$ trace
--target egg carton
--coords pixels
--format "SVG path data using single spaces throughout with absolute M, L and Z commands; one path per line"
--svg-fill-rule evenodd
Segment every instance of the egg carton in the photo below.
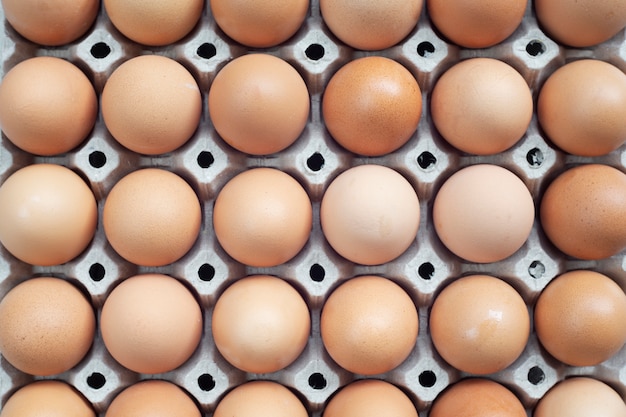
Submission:
M 121 177 L 141 167 L 161 167 L 179 174 L 191 184 L 203 205 L 203 221 L 199 240 L 187 255 L 171 265 L 147 268 L 132 264 L 119 257 L 107 242 L 100 223 L 92 243 L 79 257 L 61 266 L 43 267 L 24 264 L 0 247 L 0 297 L 27 277 L 49 275 L 67 278 L 88 292 L 99 317 L 106 296 L 118 282 L 132 275 L 150 272 L 164 273 L 185 280 L 196 295 L 203 309 L 205 328 L 200 346 L 187 362 L 174 371 L 157 375 L 138 374 L 120 366 L 106 350 L 99 332 L 86 358 L 70 371 L 49 378 L 67 381 L 82 393 L 102 417 L 109 403 L 122 389 L 138 381 L 153 378 L 169 380 L 183 387 L 196 401 L 203 413 L 210 416 L 224 393 L 247 380 L 265 379 L 277 381 L 297 392 L 311 415 L 320 416 L 329 397 L 345 384 L 364 377 L 341 369 L 325 352 L 320 335 L 320 313 L 326 296 L 345 279 L 362 274 L 382 275 L 399 283 L 410 295 L 419 310 L 420 328 L 416 346 L 410 356 L 397 368 L 377 377 L 399 386 L 411 397 L 421 417 L 425 417 L 434 399 L 449 385 L 468 375 L 449 366 L 434 350 L 428 331 L 428 314 L 434 298 L 446 283 L 464 274 L 479 273 L 494 275 L 510 283 L 520 292 L 531 314 L 539 293 L 555 276 L 572 269 L 591 269 L 610 276 L 626 289 L 626 252 L 598 261 L 581 261 L 563 255 L 546 239 L 536 218 L 529 240 L 512 257 L 490 264 L 475 264 L 456 257 L 441 244 L 432 226 L 432 203 L 438 189 L 450 175 L 466 165 L 488 163 L 503 166 L 518 175 L 528 187 L 537 206 L 548 183 L 570 165 L 598 162 L 626 171 L 626 146 L 599 158 L 571 156 L 554 147 L 542 134 L 535 114 L 524 137 L 512 148 L 494 156 L 472 156 L 459 152 L 446 143 L 435 130 L 428 109 L 430 93 L 436 80 L 445 70 L 464 58 L 495 57 L 515 67 L 529 84 L 535 101 L 540 85 L 556 69 L 574 58 L 594 58 L 607 61 L 626 72 L 626 44 L 624 31 L 597 47 L 581 49 L 565 48 L 541 32 L 529 1 L 523 22 L 506 41 L 486 49 L 465 49 L 447 42 L 432 25 L 424 8 L 416 28 L 399 44 L 383 51 L 367 52 L 352 49 L 338 40 L 322 22 L 318 0 L 312 0 L 305 23 L 291 39 L 275 48 L 249 49 L 229 39 L 216 25 L 207 6 L 197 27 L 184 39 L 166 47 L 147 47 L 131 42 L 114 28 L 102 7 L 93 29 L 77 41 L 61 47 L 42 47 L 22 39 L 4 19 L 1 42 L 2 75 L 23 59 L 43 55 L 65 58 L 84 70 L 99 96 L 110 73 L 124 61 L 142 54 L 160 54 L 177 60 L 191 72 L 203 93 L 203 116 L 196 134 L 177 151 L 159 156 L 141 156 L 122 147 L 108 134 L 100 114 L 89 138 L 74 151 L 55 157 L 32 156 L 16 148 L 3 136 L 0 145 L 0 182 L 25 165 L 47 162 L 67 166 L 85 178 L 97 198 L 100 220 L 105 196 Z M 248 156 L 226 145 L 216 133 L 207 115 L 207 93 L 215 75 L 231 59 L 252 52 L 264 52 L 280 57 L 295 67 L 305 80 L 311 99 L 311 115 L 304 131 L 296 143 L 280 153 L 265 157 Z M 377 267 L 358 265 L 341 258 L 325 241 L 319 222 L 320 199 L 331 180 L 346 168 L 362 164 L 380 164 L 396 169 L 416 188 L 422 206 L 418 238 L 401 257 Z M 422 90 L 424 105 L 419 127 L 407 144 L 398 150 L 382 157 L 361 157 L 344 150 L 327 134 L 321 115 L 321 95 L 333 72 L 353 59 L 370 55 L 386 56 L 400 62 L 415 76 Z M 250 268 L 231 259 L 217 242 L 211 223 L 213 204 L 222 186 L 237 173 L 258 165 L 278 168 L 294 176 L 307 190 L 313 205 L 313 229 L 305 248 L 290 262 L 271 268 Z M 235 368 L 220 355 L 212 340 L 210 325 L 213 305 L 226 286 L 237 278 L 254 274 L 272 274 L 286 279 L 302 293 L 311 311 L 312 331 L 304 353 L 284 370 L 268 374 L 249 374 Z M 518 396 L 530 415 L 538 400 L 556 383 L 570 375 L 588 375 L 604 381 L 626 397 L 626 348 L 600 366 L 574 367 L 558 362 L 542 349 L 533 331 L 524 352 L 508 369 L 486 376 L 505 385 Z M 40 378 L 18 372 L 3 357 L 0 361 L 0 407 L 17 388 Z

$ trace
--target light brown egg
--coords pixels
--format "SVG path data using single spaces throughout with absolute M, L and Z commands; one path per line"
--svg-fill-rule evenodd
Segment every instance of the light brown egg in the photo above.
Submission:
M 446 37 L 458 45 L 469 48 L 486 48 L 497 44 L 507 39 L 517 28 L 522 22 L 527 5 L 527 0 L 427 0 L 427 9 L 430 17 L 435 26 Z
M 368 375 L 384 373 L 397 367 L 409 356 L 416 342 L 419 326 L 417 309 L 411 298 L 402 287 L 387 278 L 376 276 L 361 276 L 346 280 L 330 294 L 323 307 L 320 322 L 322 340 L 328 353 L 339 366 L 353 373 Z
M 466 167 L 456 172 L 444 182 L 435 198 L 433 206 L 433 222 L 437 235 L 448 249 L 460 257 L 471 262 L 486 263 L 501 261 L 514 254 L 526 241 L 533 226 L 535 214 L 533 199 L 526 185 L 512 172 L 500 166 L 488 164 L 478 164 Z
M 505 62 L 490 58 L 473 58 L 459 62 L 444 73 L 436 83 L 431 96 L 431 115 L 436 128 L 446 141 L 458 149 L 471 154 L 486 155 L 496 154 L 510 148 L 522 138 L 530 123 L 533 113 L 533 99 L 528 85 L 519 72 Z
M 87 353 L 92 345 L 96 323 L 93 307 L 81 291 L 72 284 L 60 278 L 46 277 L 40 277 L 25 280 L 9 291 L 0 302 L 0 353 L 14 367 L 28 374 L 45 376 L 57 374 L 67 371 L 79 363 Z
M 311 202 L 304 188 L 290 175 L 277 169 L 264 167 L 250 169 L 239 174 L 230 180 L 221 190 L 216 199 L 213 212 L 213 225 L 216 237 L 224 250 L 237 261 L 250 266 L 269 267 L 285 263 L 297 255 L 307 242 L 312 228 L 312 209 Z
M 96 19 L 100 4 L 99 0 L 53 0 L 42 4 L 40 0 L 2 0 L 2 6 L 6 20 L 20 34 L 29 40 L 42 45 L 51 46 L 63 45 L 74 41 L 81 37 L 89 30 Z
M 541 225 L 551 242 L 559 249 L 567 255 L 581 259 L 596 260 L 612 256 L 626 249 L 626 174 L 615 168 L 600 164 L 587 164 L 568 169 L 550 183 L 542 198 L 540 210 Z
M 597 272 L 586 270 L 578 270 L 565 273 L 550 282 L 537 300 L 534 317 L 536 332 L 541 343 L 548 352 L 560 361 L 573 366 L 591 366 L 599 364 L 615 355 L 626 344 L 626 296 L 618 284 L 610 278 Z
M 91 82 L 81 70 L 70 62 L 60 58 L 41 56 L 27 59 L 19 63 L 6 74 L 0 85 L 0 126 L 8 139 L 22 150 L 39 155 L 55 155 L 70 151 L 84 141 L 94 126 L 98 109 L 97 97 Z
M 238 368 L 251 373 L 267 373 L 279 371 L 293 362 L 301 353 L 307 344 L 311 325 L 310 314 L 306 303 L 298 291 L 285 281 L 276 277 L 264 275 L 246 277 L 238 280 L 228 287 L 218 298 L 214 308 L 211 325 L 214 342 L 218 350 L 230 363 Z
M 608 40 L 623 30 L 626 25 L 626 3 L 618 0 L 534 0 L 534 7 L 535 13 L 542 28 L 550 37 L 563 44 L 575 47 L 586 47 L 595 45 Z
M 164 46 L 179 41 L 192 31 L 200 19 L 204 5 L 204 0 L 157 0 L 153 1 L 135 0 L 104 0 L 104 6 L 107 14 L 116 29 L 131 40 L 148 46 Z
M 584 156 L 600 156 L 611 152 L 626 143 L 626 75 L 618 68 L 606 62 L 593 59 L 584 59 L 568 63 L 551 74 L 540 90 L 537 107 L 539 123 L 551 141 L 564 151 L 572 154 Z
M 217 132 L 224 141 L 239 151 L 255 155 L 265 155 L 274 153 L 285 149 L 297 140 L 305 127 L 308 119 L 310 107 L 309 96 L 306 84 L 298 72 L 284 60 L 270 54 L 253 53 L 236 58 L 219 71 L 210 88 L 208 98 L 208 108 L 210 117 Z
M 107 80 L 102 93 L 102 116 L 108 130 L 117 141 L 130 150 L 143 154 L 154 155 L 174 151 L 188 141 L 196 130 L 202 113 L 202 100 L 199 88 L 194 78 L 183 65 L 168 57 L 157 55 L 144 55 L 129 59 L 118 67 Z
M 73 171 L 63 166 L 52 164 L 33 164 L 20 169 L 7 178 L 0 188 L 0 242 L 15 257 L 30 264 L 47 266 L 63 264 L 79 256 L 89 244 L 94 236 L 98 216 L 95 197 L 87 184 Z
M 420 209 L 418 197 L 412 185 L 397 171 L 382 165 L 367 164 L 349 168 L 333 180 L 323 195 L 320 211 L 321 226 L 325 237 L 332 248 L 345 258 L 353 262 L 366 265 L 375 265 L 389 262 L 404 253 L 415 240 L 418 231 L 420 218 Z
M 618 393 L 608 385 L 601 381 L 588 377 L 573 377 L 558 383 L 544 395 L 537 405 L 533 413 L 533 417 L 551 417 L 555 416 L 566 417 L 586 417 L 592 415 L 606 417 L 626 417 L 626 405 Z
M 246 382 L 237 386 L 226 394 L 220 401 L 215 409 L 213 416 L 216 417 L 307 417 L 308 413 L 305 407 L 295 394 L 286 387 L 276 382 L 260 380 Z
M 130 173 L 116 183 L 107 196 L 103 211 L 103 226 L 108 241 L 118 254 L 127 260 L 138 265 L 149 266 L 163 266 L 177 261 L 189 251 L 196 241 L 200 231 L 202 215 L 200 203 L 195 192 L 185 180 L 173 172 L 158 168 L 144 168 Z
M 287 40 L 296 33 L 303 23 L 309 9 L 309 0 L 275 0 L 265 1 L 245 0 L 241 1 L 221 0 L 210 0 L 211 11 L 216 23 L 229 37 L 242 44 L 257 48 L 266 48 L 275 46 Z
M 323 412 L 323 417 L 378 417 L 384 415 L 398 417 L 418 417 L 416 409 L 411 400 L 402 390 L 387 381 L 375 379 L 363 379 L 350 383 L 341 389 L 331 398 Z
M 325 125 L 334 139 L 345 148 L 354 153 L 370 156 L 384 155 L 398 149 L 410 139 L 417 127 L 421 116 L 422 106 L 421 90 L 415 78 L 404 66 L 394 60 L 379 56 L 370 56 L 351 61 L 338 70 L 331 78 L 323 94 L 322 108 Z
M 104 415 L 106 417 L 164 417 L 168 416 L 183 417 L 201 417 L 202 415 L 196 404 L 189 394 L 174 383 L 164 380 L 143 380 L 127 387 L 114 398 Z
M 179 281 L 172 277 L 160 274 L 144 274 L 127 278 L 114 288 L 105 301 L 101 312 L 100 325 L 104 344 L 109 352 L 120 364 L 133 371 L 141 373 L 154 374 L 171 371 L 186 362 L 194 352 L 200 341 L 203 327 L 202 311 L 193 294 Z
M 503 280 L 488 275 L 471 275 L 457 279 L 443 289 L 436 298 L 431 308 L 429 329 L 434 346 L 443 359 L 458 370 L 479 375 L 483 375 L 501 371 L 513 363 L 522 353 L 526 345 L 530 331 L 530 318 L 525 302 L 517 291 Z
M 480 378 L 467 378 L 451 385 L 437 397 L 432 406 L 429 415 L 431 417 L 455 417 L 459 416 L 468 417 L 523 417 L 527 415 L 521 402 L 511 391 L 499 383 L 492 380 Z M 552 416 L 561 415 L 557 413 Z
M 20 388 L 14 393 L 8 399 L 0 411 L 0 417 L 97 417 L 91 405 L 80 393 L 67 383 L 55 380 L 41 380 L 30 383 Z
M 392 0 L 383 2 L 366 0 L 362 1 L 340 0 L 320 0 L 319 4 L 323 20 L 335 36 L 348 45 L 354 48 L 364 50 L 380 50 L 391 47 L 404 39 L 415 27 L 422 10 L 423 0 Z

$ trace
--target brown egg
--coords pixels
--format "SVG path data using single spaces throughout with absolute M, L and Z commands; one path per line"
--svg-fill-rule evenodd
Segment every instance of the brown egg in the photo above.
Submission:
M 213 415 L 215 417 L 308 417 L 308 412 L 297 396 L 284 386 L 276 382 L 260 380 L 246 382 L 237 386 L 223 397 L 218 404 Z
M 60 58 L 40 56 L 24 60 L 11 69 L 5 76 L 0 86 L 0 125 L 4 134 L 14 144 L 23 150 L 38 155 L 55 155 L 70 151 L 84 141 L 94 126 L 98 109 L 97 97 L 91 82 L 81 70 L 70 62 Z
M 626 75 L 618 68 L 608 63 L 593 59 L 585 59 L 571 62 L 556 70 L 546 81 L 540 91 L 537 107 L 539 122 L 550 140 L 560 148 L 568 153 L 584 156 L 600 156 L 611 152 L 621 146 L 626 140 Z
M 429 417 L 455 417 L 459 416 L 468 417 L 526 417 L 525 409 L 519 399 L 508 389 L 502 385 L 492 380 L 480 378 L 469 378 L 453 384 L 440 394 L 434 402 L 429 413 Z M 553 415 L 563 416 L 559 412 Z
M 411 184 L 397 171 L 382 165 L 367 164 L 349 168 L 333 180 L 323 195 L 320 211 L 321 224 L 324 235 L 333 249 L 345 258 L 353 262 L 365 265 L 376 265 L 388 262 L 396 258 L 406 251 L 415 241 L 419 226 L 420 216 L 420 209 L 418 197 Z
M 522 22 L 527 5 L 527 0 L 427 0 L 427 9 L 430 17 L 435 26 L 446 37 L 458 45 L 469 48 L 486 48 L 497 44 L 508 38 Z
M 278 152 L 286 148 L 296 141 L 305 127 L 308 119 L 310 107 L 309 96 L 306 84 L 298 72 L 284 60 L 269 54 L 253 53 L 236 58 L 219 71 L 210 88 L 208 98 L 208 108 L 210 117 L 216 130 L 225 142 L 239 151 L 256 155 L 265 155 Z
M 471 154 L 486 155 L 496 154 L 510 148 L 522 138 L 530 123 L 533 112 L 533 99 L 528 85 L 519 72 L 505 62 L 490 58 L 472 58 L 460 62 L 445 72 L 436 83 L 431 96 L 431 115 L 436 128 L 446 141 L 458 149 Z
M 399 148 L 409 140 L 416 130 L 421 116 L 422 106 L 421 90 L 415 78 L 405 67 L 391 59 L 379 56 L 370 56 L 351 61 L 338 70 L 330 80 L 323 94 L 322 108 L 325 124 L 330 133 L 339 144 L 350 151 L 361 155 L 376 156 L 387 154 Z
M 20 388 L 14 393 L 8 399 L 0 411 L 0 417 L 97 417 L 90 403 L 77 391 L 71 386 L 65 382 L 53 380 L 42 380 L 30 383 Z
M 445 361 L 461 371 L 479 375 L 489 374 L 503 370 L 513 363 L 523 352 L 530 333 L 530 317 L 525 303 L 520 295 L 512 286 L 500 279 L 485 275 L 471 275 L 457 279 L 443 289 L 436 298 L 431 308 L 429 325 L 432 341 L 437 351 Z
M 586 47 L 595 45 L 608 40 L 623 30 L 626 25 L 626 3 L 618 0 L 534 0 L 534 9 L 539 22 L 543 29 L 558 42 L 575 47 Z
M 147 2 L 143 0 L 104 0 L 105 10 L 113 25 L 124 35 L 133 41 L 150 46 L 164 46 L 180 40 L 192 31 L 201 16 L 204 4 L 204 0 L 159 0 Z
M 417 310 L 411 298 L 402 287 L 387 278 L 375 276 L 361 276 L 346 280 L 330 294 L 323 307 L 320 322 L 322 340 L 328 353 L 339 366 L 351 372 L 366 375 L 380 374 L 392 370 L 402 363 L 410 354 L 416 342 L 419 327 Z
M 471 262 L 486 263 L 501 261 L 514 254 L 526 241 L 533 226 L 535 214 L 533 199 L 527 187 L 515 174 L 500 166 L 488 164 L 478 164 L 466 167 L 456 172 L 444 182 L 435 198 L 433 206 L 433 222 L 437 235 L 448 249 L 460 257 Z
M 555 279 L 544 289 L 536 303 L 534 318 L 537 335 L 544 348 L 559 361 L 575 366 L 593 366 L 605 361 L 617 353 L 626 344 L 626 296 L 618 284 L 608 277 L 597 272 L 584 270 L 566 272 Z
M 100 0 L 53 0 L 42 4 L 40 0 L 2 0 L 2 6 L 6 20 L 20 34 L 29 40 L 42 45 L 51 46 L 59 46 L 75 41 L 89 30 L 96 19 L 99 9 Z
M 242 278 L 230 285 L 218 298 L 214 308 L 211 324 L 214 342 L 218 350 L 230 363 L 238 368 L 251 373 L 268 373 L 278 371 L 289 365 L 301 354 L 307 343 L 311 326 L 309 309 L 301 295 L 290 285 L 280 278 L 265 275 Z
M 82 292 L 69 282 L 59 278 L 47 277 L 38 277 L 24 281 L 9 291 L 0 302 L 0 353 L 11 365 L 25 373 L 44 376 L 58 374 L 69 370 L 79 363 L 85 356 L 92 345 L 96 323 L 93 308 Z
M 573 377 L 558 383 L 544 395 L 537 405 L 533 413 L 533 417 L 551 417 L 555 416 L 566 417 L 585 417 L 590 416 L 615 417 L 626 417 L 626 405 L 618 393 L 605 383 L 589 377 Z
M 129 386 L 122 391 L 113 399 L 106 412 L 105 417 L 171 417 L 201 417 L 202 414 L 193 399 L 182 388 L 171 382 L 163 380 L 144 380 Z
M 63 264 L 77 257 L 90 243 L 94 235 L 98 216 L 95 197 L 87 184 L 73 171 L 63 166 L 52 164 L 33 164 L 20 169 L 12 174 L 0 187 L 0 242 L 12 255 L 29 264 L 46 266 Z
M 541 225 L 551 242 L 559 249 L 567 255 L 581 259 L 596 260 L 613 256 L 626 248 L 626 174 L 615 168 L 599 164 L 590 164 L 573 167 L 563 172 L 549 185 L 542 198 L 540 210 Z
M 115 184 L 109 193 L 105 202 L 103 212 L 103 226 L 108 241 L 118 254 L 127 260 L 138 265 L 149 266 L 163 266 L 177 261 L 189 251 L 196 241 L 200 231 L 202 214 L 199 200 L 193 189 L 184 179 L 169 171 L 158 168 L 144 168 L 130 173 Z
M 216 0 L 210 0 L 211 10 L 216 23 L 228 36 L 238 42 L 251 47 L 264 48 L 275 46 L 287 40 L 299 30 L 309 10 L 309 0 L 284 0 L 258 1 L 250 0 L 244 1 Z
M 312 228 L 312 209 L 311 202 L 304 188 L 290 175 L 277 169 L 263 167 L 250 169 L 239 174 L 229 181 L 221 190 L 216 199 L 213 212 L 213 224 L 216 237 L 224 250 L 237 261 L 250 266 L 267 267 L 279 265 L 288 261 L 298 254 L 307 242 Z
M 102 93 L 102 114 L 106 127 L 115 139 L 125 147 L 135 152 L 151 155 L 161 154 L 173 151 L 188 141 L 195 132 L 199 122 L 202 110 L 202 99 L 198 85 L 189 71 L 179 63 L 170 58 L 157 55 L 144 55 L 129 59 L 118 67 L 107 80 Z
M 415 27 L 422 10 L 423 0 L 393 0 L 381 2 L 368 0 L 355 2 L 350 0 L 320 0 L 319 4 L 323 20 L 332 32 L 336 36 L 343 42 L 354 48 L 364 50 L 380 50 L 391 47 L 404 39 Z
M 114 288 L 105 301 L 101 312 L 100 325 L 104 344 L 109 352 L 120 364 L 133 371 L 141 373 L 154 374 L 171 371 L 186 362 L 194 352 L 200 341 L 203 327 L 202 311 L 193 294 L 177 279 L 161 274 L 144 274 L 127 278 Z
M 323 417 L 378 417 L 383 415 L 387 416 L 402 417 L 418 417 L 416 409 L 411 400 L 404 392 L 394 385 L 383 380 L 373 379 L 364 379 L 352 382 L 339 390 L 331 399 L 328 403 L 323 413 Z

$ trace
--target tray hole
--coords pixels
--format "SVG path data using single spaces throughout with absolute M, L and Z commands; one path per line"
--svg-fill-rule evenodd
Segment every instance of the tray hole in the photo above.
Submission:
M 217 55 L 217 50 L 214 44 L 208 43 L 203 43 L 198 47 L 196 52 L 198 56 L 205 59 L 209 59 Z
M 418 267 L 418 274 L 421 278 L 425 280 L 429 280 L 433 277 L 435 270 L 433 264 L 429 262 L 425 262 Z
M 423 151 L 417 158 L 417 162 L 420 167 L 425 170 L 433 169 L 436 164 L 437 160 L 435 156 L 430 152 L 428 151 Z
M 436 49 L 432 43 L 428 41 L 421 41 L 417 46 L 417 52 L 419 56 L 423 57 L 427 57 L 435 52 Z
M 98 42 L 91 46 L 90 52 L 93 57 L 97 59 L 101 59 L 105 58 L 111 53 L 111 49 L 109 45 L 104 42 Z
M 544 381 L 545 379 L 545 374 L 543 370 L 538 366 L 533 366 L 533 367 L 529 369 L 527 377 L 529 382 L 533 385 L 538 385 Z
M 323 374 L 322 374 L 318 372 L 311 374 L 308 379 L 309 386 L 315 390 L 319 390 L 324 389 L 327 385 L 327 381 Z
M 86 381 L 88 386 L 94 389 L 98 389 L 102 388 L 105 384 L 106 380 L 105 376 L 101 373 L 97 372 L 93 372 L 92 374 L 88 376 Z
M 309 272 L 310 277 L 313 281 L 317 282 L 321 282 L 324 280 L 325 276 L 325 272 L 324 268 L 320 265 L 316 263 L 311 266 Z
M 316 152 L 310 156 L 307 160 L 307 164 L 308 168 L 315 172 L 320 171 L 324 165 L 325 161 L 324 157 L 318 152 Z
M 207 263 L 201 265 L 198 270 L 198 276 L 200 280 L 205 281 L 210 281 L 214 278 L 215 274 L 215 268 L 211 265 Z
M 545 265 L 541 262 L 537 260 L 536 260 L 532 262 L 531 263 L 528 269 L 528 271 L 530 276 L 535 279 L 539 279 L 543 277 L 545 273 Z
M 535 168 L 540 167 L 543 163 L 545 158 L 543 152 L 538 148 L 534 148 L 530 150 L 529 150 L 526 156 L 526 159 L 530 166 Z
M 102 168 L 106 163 L 107 159 L 105 154 L 101 151 L 94 151 L 90 153 L 88 157 L 89 163 L 92 167 L 97 168 Z
M 211 152 L 207 151 L 203 151 L 198 154 L 197 158 L 197 162 L 200 167 L 205 169 L 210 167 L 215 161 L 214 157 Z
M 208 374 L 204 374 L 200 375 L 197 380 L 198 385 L 201 390 L 204 391 L 210 391 L 214 389 L 216 385 L 215 379 L 214 379 L 212 375 Z
M 305 55 L 310 59 L 314 61 L 317 61 L 324 57 L 325 53 L 325 49 L 321 44 L 316 43 L 309 45 L 305 50 Z
M 427 371 L 423 371 L 418 377 L 418 380 L 421 386 L 428 388 L 429 388 L 433 387 L 436 383 L 437 379 L 436 375 L 433 371 L 429 370 L 425 370 Z
M 89 275 L 92 280 L 96 282 L 98 282 L 102 280 L 105 276 L 106 271 L 103 265 L 99 263 L 95 263 L 90 266 L 89 271 Z
M 531 40 L 526 46 L 526 52 L 530 55 L 535 57 L 540 55 L 544 53 L 546 49 L 545 45 L 540 41 L 536 40 Z

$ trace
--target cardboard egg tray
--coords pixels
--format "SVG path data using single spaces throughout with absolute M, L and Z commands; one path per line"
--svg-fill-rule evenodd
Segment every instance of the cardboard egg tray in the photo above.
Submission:
M 46 162 L 68 166 L 87 180 L 97 198 L 100 217 L 107 193 L 122 176 L 141 167 L 158 166 L 178 173 L 192 185 L 204 207 L 201 235 L 192 250 L 177 263 L 157 268 L 140 267 L 126 262 L 109 247 L 100 223 L 93 242 L 81 256 L 61 266 L 37 267 L 20 262 L 0 247 L 0 296 L 31 276 L 52 275 L 68 278 L 88 291 L 98 315 L 107 295 L 120 280 L 139 273 L 160 272 L 185 280 L 196 294 L 204 312 L 205 331 L 199 347 L 190 360 L 174 371 L 158 375 L 141 375 L 123 368 L 107 352 L 99 334 L 86 358 L 71 371 L 51 377 L 69 382 L 87 398 L 101 417 L 116 394 L 136 381 L 151 378 L 167 379 L 183 387 L 196 401 L 204 415 L 211 415 L 224 392 L 250 379 L 273 379 L 295 390 L 312 416 L 320 415 L 329 397 L 345 384 L 365 376 L 351 374 L 337 366 L 324 350 L 319 331 L 319 316 L 326 296 L 343 280 L 361 274 L 379 274 L 394 280 L 408 291 L 419 310 L 420 328 L 417 344 L 409 358 L 397 368 L 378 377 L 397 385 L 411 397 L 421 417 L 426 417 L 433 401 L 444 388 L 467 375 L 446 364 L 435 352 L 428 331 L 429 307 L 444 284 L 464 274 L 483 273 L 500 277 L 511 284 L 522 294 L 531 314 L 537 296 L 552 278 L 566 271 L 583 268 L 605 273 L 626 289 L 626 253 L 594 262 L 571 259 L 554 248 L 542 233 L 538 219 L 526 244 L 510 258 L 493 264 L 470 264 L 453 255 L 440 243 L 431 224 L 433 199 L 444 180 L 461 167 L 481 162 L 497 164 L 510 169 L 526 183 L 537 207 L 548 182 L 570 165 L 598 162 L 626 171 L 626 146 L 600 158 L 574 157 L 554 148 L 542 134 L 535 115 L 525 136 L 513 148 L 494 156 L 470 156 L 455 150 L 437 134 L 429 117 L 429 95 L 438 76 L 459 60 L 479 56 L 495 57 L 510 64 L 526 78 L 535 98 L 545 78 L 567 61 L 584 57 L 605 60 L 626 71 L 626 43 L 623 32 L 604 44 L 582 50 L 561 47 L 541 31 L 529 3 L 523 23 L 507 41 L 487 49 L 467 50 L 446 42 L 431 24 L 425 8 L 415 30 L 399 45 L 382 51 L 366 52 L 352 49 L 336 39 L 321 20 L 318 0 L 312 0 L 306 21 L 294 37 L 278 47 L 256 51 L 237 44 L 220 31 L 206 6 L 199 24 L 184 40 L 166 47 L 146 47 L 129 41 L 112 26 L 103 7 L 95 25 L 82 39 L 62 47 L 41 47 L 23 39 L 2 19 L 2 74 L 22 60 L 42 54 L 65 58 L 84 70 L 100 95 L 109 74 L 126 59 L 143 54 L 162 54 L 179 61 L 194 75 L 202 91 L 204 110 L 200 125 L 190 141 L 173 153 L 150 157 L 136 154 L 120 146 L 108 133 L 100 116 L 89 138 L 73 152 L 54 157 L 35 157 L 16 148 L 3 136 L 0 146 L 0 182 L 21 166 Z M 250 157 L 229 147 L 218 137 L 207 115 L 207 92 L 216 73 L 231 59 L 253 51 L 274 54 L 292 64 L 305 79 L 311 98 L 311 115 L 305 130 L 295 144 L 284 151 L 268 157 Z M 322 236 L 318 211 L 324 190 L 333 178 L 349 167 L 365 163 L 385 165 L 400 171 L 416 189 L 422 208 L 419 233 L 413 245 L 398 259 L 376 267 L 352 264 L 335 253 Z M 404 147 L 386 156 L 367 158 L 352 154 L 335 143 L 323 126 L 320 103 L 324 88 L 333 73 L 348 61 L 367 55 L 383 55 L 397 60 L 414 74 L 423 92 L 423 114 L 417 131 Z M 219 190 L 235 174 L 254 166 L 274 166 L 294 176 L 306 189 L 313 203 L 314 225 L 308 244 L 293 260 L 273 268 L 251 268 L 234 261 L 220 247 L 212 230 L 212 206 Z M 304 353 L 286 369 L 270 374 L 248 374 L 229 365 L 219 354 L 212 341 L 210 324 L 213 305 L 227 284 L 240 277 L 259 273 L 276 275 L 289 281 L 303 294 L 312 314 L 312 332 Z M 533 332 L 522 356 L 506 370 L 487 376 L 504 384 L 518 396 L 530 414 L 536 403 L 554 384 L 570 375 L 588 375 L 602 380 L 626 397 L 626 349 L 597 367 L 567 367 L 542 350 Z M 3 359 L 0 363 L 0 406 L 18 388 L 38 378 L 19 372 Z

